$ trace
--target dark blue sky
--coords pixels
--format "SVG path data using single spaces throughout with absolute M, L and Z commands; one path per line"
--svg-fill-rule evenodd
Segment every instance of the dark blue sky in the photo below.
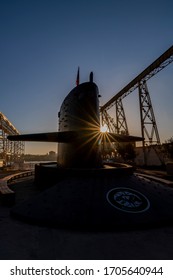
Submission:
M 86 81 L 91 70 L 94 72 L 95 81 L 100 89 L 101 99 L 101 105 L 107 101 L 173 44 L 173 2 L 169 0 L 162 1 L 150 0 L 143 1 L 137 0 L 105 0 L 100 1 L 92 0 L 34 0 L 0 0 L 0 34 L 1 38 L 0 51 L 0 88 L 1 96 L 0 111 L 5 114 L 21 133 L 57 131 L 57 114 L 61 104 L 66 95 L 75 85 L 77 67 L 80 66 L 81 72 L 81 82 Z M 162 142 L 173 135 L 173 126 L 172 122 L 173 114 L 172 106 L 173 102 L 173 66 L 172 64 L 148 81 L 148 85 Z M 128 119 L 129 129 L 132 134 L 140 135 L 138 99 L 135 92 L 123 101 Z M 52 149 L 56 150 L 55 145 L 39 144 L 26 144 L 26 152 L 37 153 L 45 153 Z

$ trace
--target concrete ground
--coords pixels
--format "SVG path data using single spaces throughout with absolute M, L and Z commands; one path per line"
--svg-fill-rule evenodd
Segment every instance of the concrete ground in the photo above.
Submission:
M 10 215 L 10 207 L 0 205 L 0 260 L 20 260 L 40 260 L 44 259 L 51 260 L 74 260 L 96 260 L 119 260 L 127 259 L 130 260 L 137 259 L 146 260 L 155 259 L 160 260 L 173 259 L 173 226 L 151 229 L 127 231 L 101 232 L 84 232 L 51 228 L 28 224 L 14 219 Z M 17 181 L 10 187 L 16 191 L 16 203 L 19 203 L 35 195 L 38 191 L 34 185 L 32 177 L 31 179 Z

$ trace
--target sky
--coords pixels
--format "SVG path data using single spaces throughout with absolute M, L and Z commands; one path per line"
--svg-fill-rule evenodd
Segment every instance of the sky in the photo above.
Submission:
M 101 96 L 100 105 L 103 105 L 164 52 L 173 45 L 173 18 L 172 14 L 173 4 L 172 0 L 99 0 L 0 0 L 0 106 L 0 110 L 13 124 L 21 133 L 33 133 L 58 131 L 58 113 L 64 98 L 75 85 L 78 65 L 80 68 L 80 82 L 87 82 L 90 70 L 94 72 L 94 80 L 98 85 Z M 162 142 L 173 137 L 173 112 L 172 108 L 173 100 L 173 62 L 152 78 L 147 83 L 152 102 L 160 136 Z M 139 100 L 136 92 L 132 92 L 124 101 L 124 105 L 130 134 L 140 136 Z M 52 150 L 56 151 L 57 144 L 43 143 L 25 143 L 25 153 L 44 154 Z

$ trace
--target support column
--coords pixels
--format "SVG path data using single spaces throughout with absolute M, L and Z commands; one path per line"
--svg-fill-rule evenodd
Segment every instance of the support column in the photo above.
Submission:
M 116 108 L 116 119 L 117 129 L 117 133 L 119 134 L 123 132 L 125 135 L 129 135 L 129 134 L 126 118 L 122 102 L 122 99 L 120 98 L 118 99 L 117 99 L 115 104 Z
M 143 139 L 144 137 L 143 143 L 144 163 L 146 166 L 147 164 L 147 158 L 146 145 L 148 145 L 148 147 L 154 144 L 160 144 L 160 139 L 157 126 L 156 121 L 154 114 L 154 111 L 152 105 L 151 100 L 147 86 L 146 82 L 145 81 L 143 82 L 139 82 L 138 88 L 139 90 L 139 103 L 140 107 L 141 127 L 141 132 Z

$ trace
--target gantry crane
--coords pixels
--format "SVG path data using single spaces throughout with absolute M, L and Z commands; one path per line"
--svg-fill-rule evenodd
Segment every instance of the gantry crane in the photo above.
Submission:
M 160 139 L 155 117 L 153 108 L 150 96 L 146 82 L 155 75 L 167 66 L 173 61 L 173 45 L 166 51 L 135 78 L 100 108 L 101 118 L 104 123 L 109 127 L 109 121 L 111 118 L 114 123 L 114 127 L 116 127 L 116 132 L 119 133 L 124 132 L 122 133 L 129 134 L 125 112 L 123 106 L 122 100 L 136 89 L 138 88 L 139 96 L 139 101 L 141 124 L 141 134 L 144 139 L 142 144 L 144 152 L 144 161 L 146 162 L 146 152 L 145 146 L 147 145 L 160 144 Z M 115 105 L 116 115 L 116 120 L 113 120 L 109 115 L 107 111 Z

